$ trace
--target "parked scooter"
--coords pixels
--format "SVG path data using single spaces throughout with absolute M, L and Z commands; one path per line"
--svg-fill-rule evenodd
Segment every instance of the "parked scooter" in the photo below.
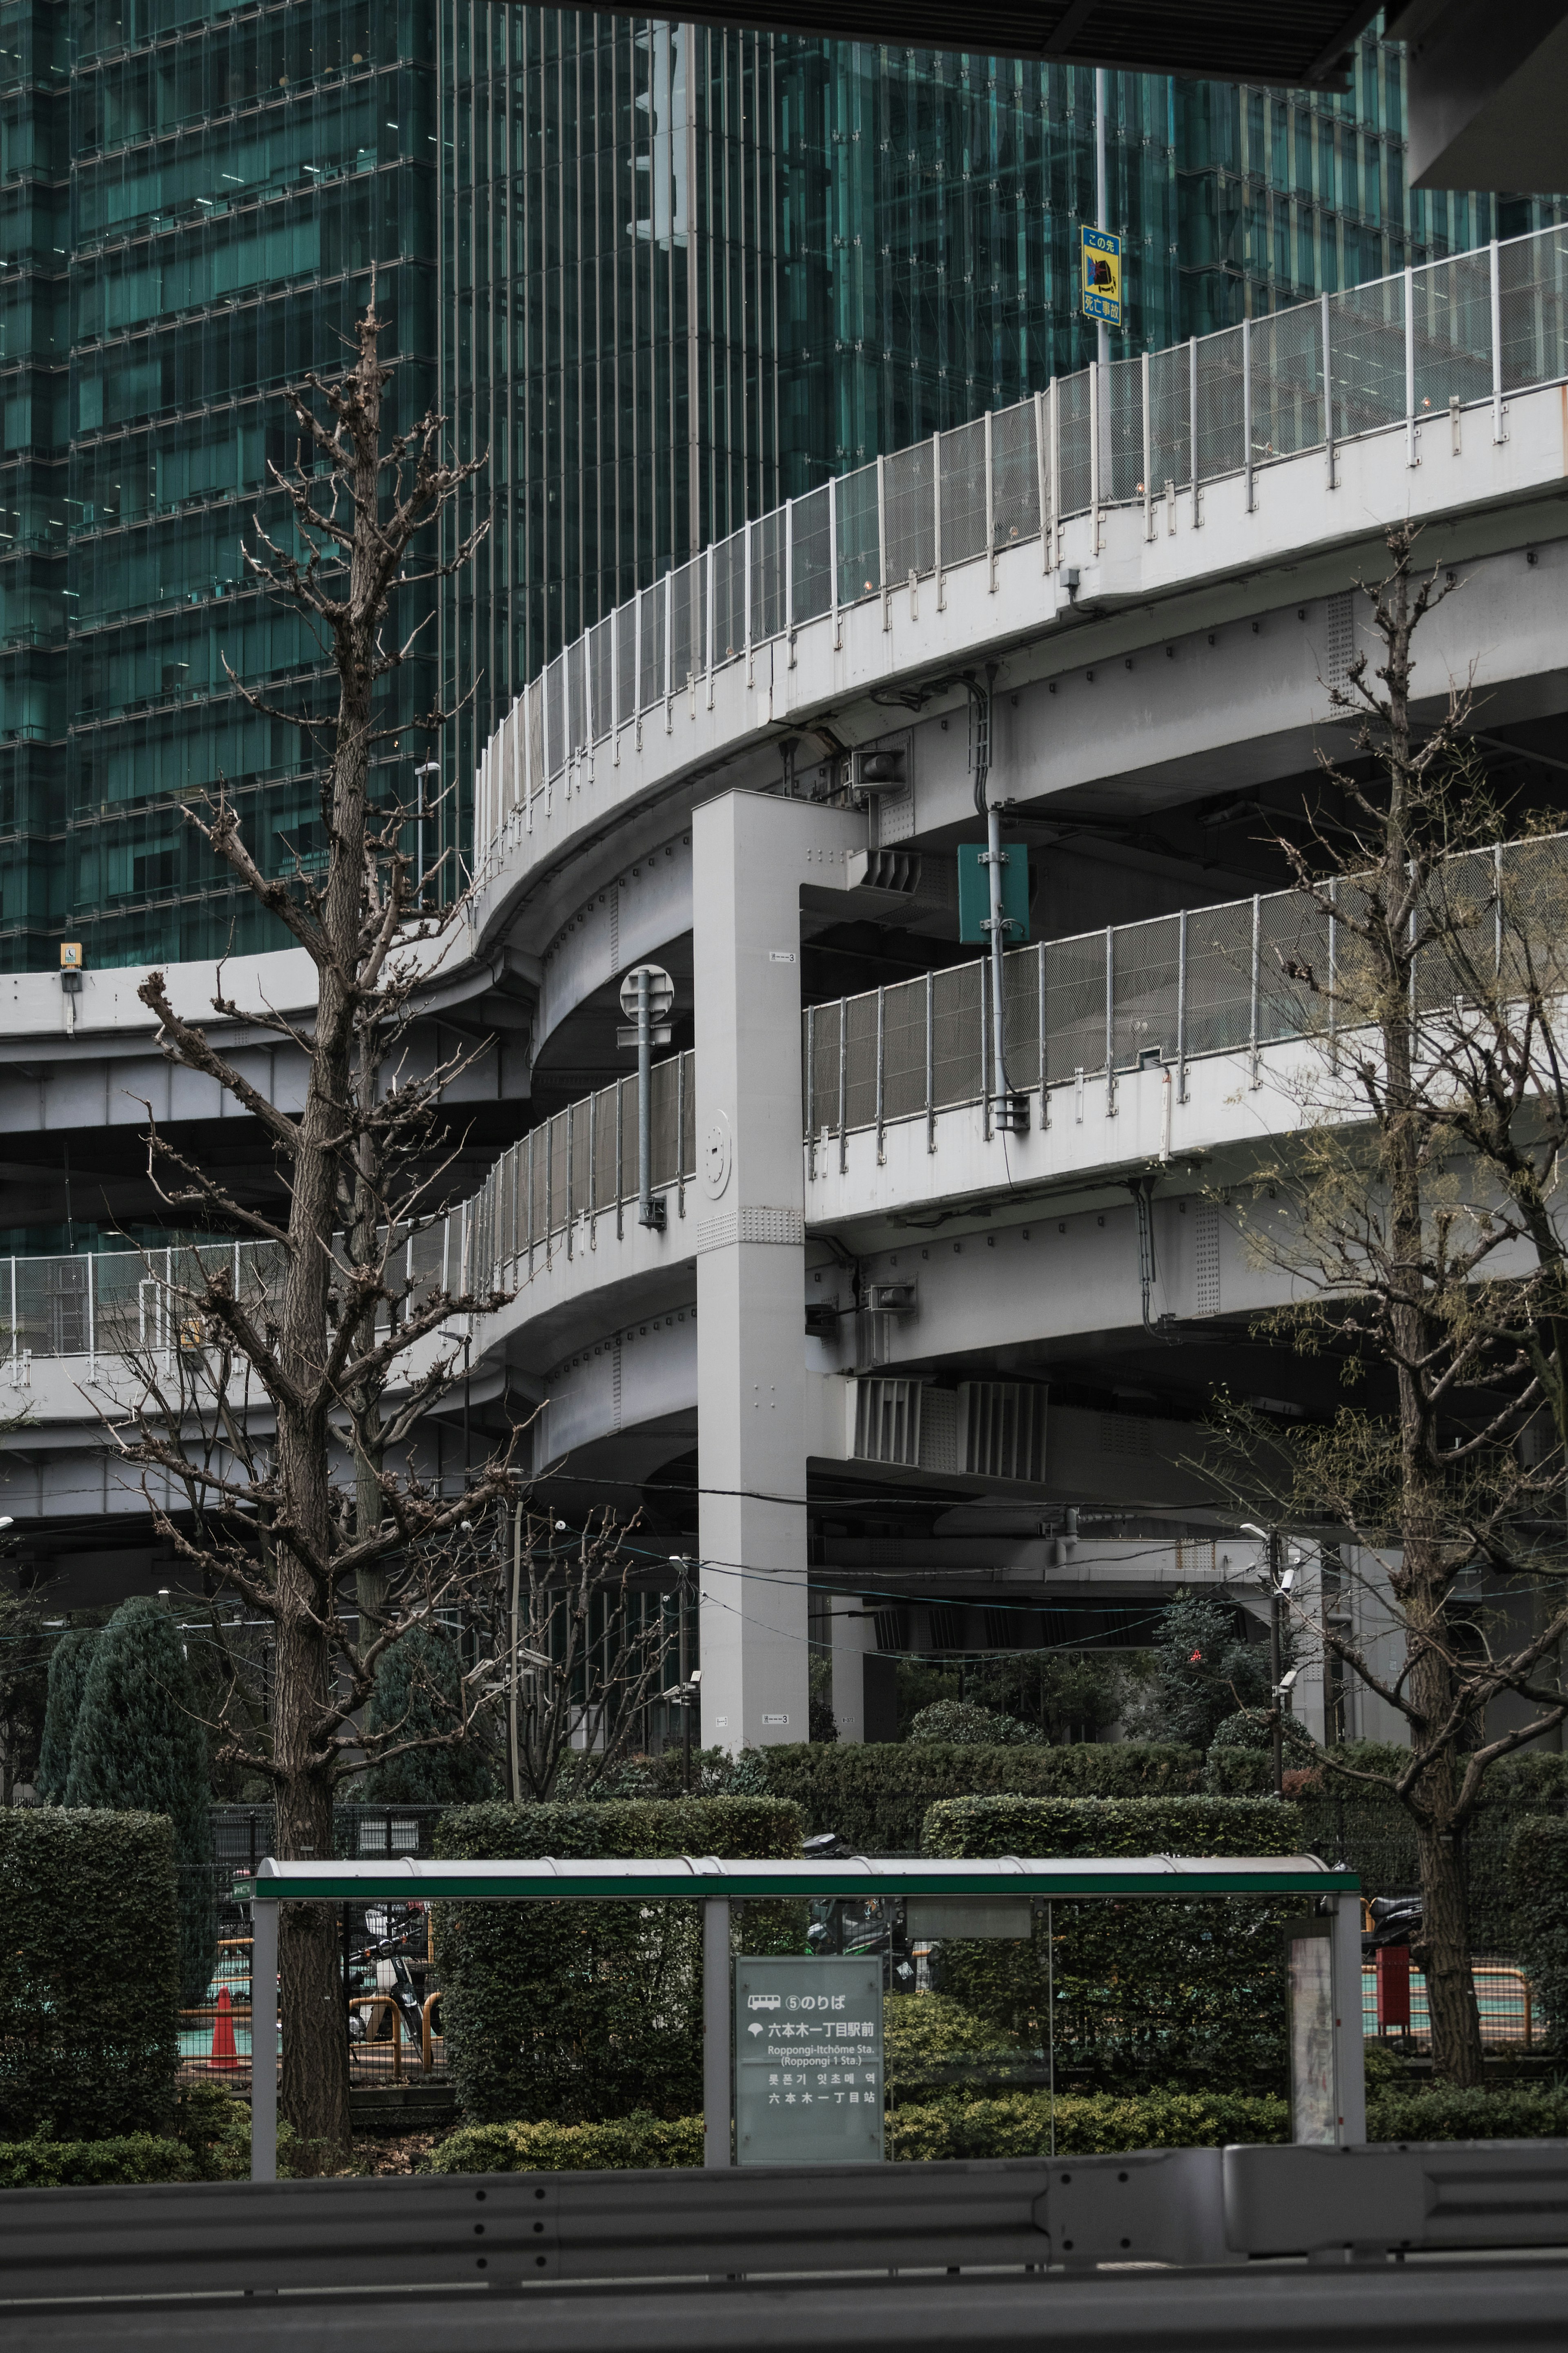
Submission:
M 351 2044 L 389 2036 L 393 2030 L 384 2012 L 374 2012 L 367 2000 L 361 2008 L 353 2006 L 356 1995 L 370 1993 L 389 1998 L 397 2008 L 405 2037 L 416 2051 L 423 2042 L 422 1992 L 406 1957 L 411 1945 L 424 1946 L 426 1938 L 425 1910 L 420 1904 L 371 1906 L 363 1917 L 368 1942 L 347 1954 L 349 2012 L 348 2031 Z M 373 2037 L 370 2021 L 378 2014 L 382 2022 Z

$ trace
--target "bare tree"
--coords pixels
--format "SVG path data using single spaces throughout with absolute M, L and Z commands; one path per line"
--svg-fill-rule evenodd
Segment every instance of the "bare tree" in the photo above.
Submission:
M 290 506 L 291 544 L 260 527 L 247 563 L 257 580 L 304 615 L 331 652 L 338 705 L 328 718 L 278 711 L 237 681 L 245 702 L 301 728 L 319 771 L 324 871 L 268 877 L 251 852 L 226 790 L 193 819 L 214 853 L 310 956 L 317 983 L 314 1018 L 296 1019 L 235 1005 L 218 977 L 214 1013 L 268 1029 L 303 1056 L 307 1077 L 299 1113 L 279 1111 L 200 1026 L 175 1010 L 160 971 L 141 987 L 167 1060 L 212 1078 L 255 1123 L 282 1176 L 288 1203 L 276 1218 L 246 1204 L 154 1130 L 149 1141 L 153 1178 L 174 1215 L 252 1240 L 251 1252 L 184 1253 L 159 1346 L 142 1349 L 142 1400 L 119 1443 L 142 1477 L 159 1529 L 209 1592 L 231 1591 L 270 1627 L 272 1670 L 265 1717 L 240 1704 L 238 1666 L 221 1757 L 272 1784 L 281 1857 L 331 1854 L 333 1794 L 345 1774 L 397 1752 L 397 1725 L 369 1737 L 356 1722 L 388 1643 L 465 1600 L 476 1572 L 463 1528 L 519 1492 L 509 1445 L 465 1472 L 455 1497 L 420 1467 L 419 1427 L 458 1378 L 466 1332 L 505 1298 L 482 1279 L 410 1283 L 405 1271 L 449 1171 L 439 1136 L 439 1099 L 462 1061 L 417 1071 L 405 1051 L 426 945 L 453 916 L 420 916 L 431 875 L 414 873 L 406 808 L 373 797 L 374 752 L 390 735 L 377 691 L 414 649 L 398 622 L 410 591 L 458 570 L 473 550 L 422 560 L 420 547 L 474 467 L 443 460 L 439 416 L 384 438 L 382 400 L 394 371 L 381 356 L 374 286 L 342 378 L 311 377 L 289 398 L 303 446 L 295 469 L 268 470 Z M 281 1926 L 285 2111 L 301 2134 L 341 2143 L 348 2135 L 347 2057 L 332 1923 L 326 1906 L 286 1906 Z M 436 1738 L 468 1737 L 479 1696 L 467 1683 L 456 1721 Z M 436 709 L 417 723 L 434 733 L 453 715 Z
M 1293 862 L 1302 906 L 1301 942 L 1280 958 L 1280 984 L 1300 999 L 1317 1042 L 1299 1090 L 1303 1132 L 1264 1167 L 1241 1214 L 1259 1255 L 1290 1278 L 1295 1298 L 1267 1322 L 1279 1338 L 1337 1359 L 1348 1399 L 1329 1420 L 1282 1429 L 1243 1408 L 1222 1411 L 1221 1478 L 1254 1513 L 1345 1537 L 1362 1551 L 1361 1630 L 1339 1610 L 1295 1606 L 1300 1630 L 1405 1723 L 1410 1749 L 1395 1773 L 1358 1777 L 1388 1790 L 1409 1813 L 1419 1859 L 1424 1923 L 1413 1950 L 1427 1978 L 1436 2072 L 1460 2084 L 1481 2080 L 1481 2046 L 1468 1949 L 1463 1843 L 1493 1766 L 1568 1717 L 1559 1648 L 1568 1632 L 1564 1451 L 1568 1439 L 1568 1260 L 1559 1225 L 1558 1166 L 1568 1126 L 1562 1013 L 1564 855 L 1546 836 L 1509 849 L 1471 741 L 1472 690 L 1452 681 L 1436 723 L 1418 726 L 1411 710 L 1415 632 L 1447 588 L 1416 575 L 1412 530 L 1389 532 L 1390 573 L 1367 592 L 1382 656 L 1374 673 L 1359 655 L 1335 702 L 1353 717 L 1356 762 L 1321 760 L 1340 815 L 1319 821 L 1309 847 L 1280 843 Z
M 634 1574 L 647 1569 L 626 1547 L 635 1522 L 624 1526 L 608 1512 L 591 1512 L 575 1535 L 546 1514 L 519 1509 L 512 1522 L 513 1548 L 508 1621 L 496 1652 L 504 1655 L 510 1785 L 515 1796 L 542 1800 L 554 1795 L 567 1753 L 575 1754 L 574 1792 L 592 1788 L 631 1751 L 647 1704 L 661 1696 L 675 1639 L 665 1620 L 661 1596 L 633 1584 Z

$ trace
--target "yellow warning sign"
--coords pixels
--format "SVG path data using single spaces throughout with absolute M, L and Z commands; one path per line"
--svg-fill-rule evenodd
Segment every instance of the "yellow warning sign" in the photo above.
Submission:
M 1082 270 L 1082 306 L 1085 315 L 1111 325 L 1122 324 L 1121 270 L 1121 239 L 1112 233 L 1086 226 L 1080 227 L 1080 248 Z

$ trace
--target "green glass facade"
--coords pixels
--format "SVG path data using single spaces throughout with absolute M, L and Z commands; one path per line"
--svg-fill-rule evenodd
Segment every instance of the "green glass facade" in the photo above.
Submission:
M 1022 395 L 1088 354 L 1077 299 L 1078 227 L 1093 216 L 1093 76 L 1076 70 L 451 0 L 0 0 L 0 969 L 50 966 L 60 937 L 80 937 L 99 965 L 270 944 L 254 910 L 213 872 L 184 811 L 223 776 L 266 867 L 312 855 L 315 791 L 292 730 L 244 706 L 227 670 L 292 708 L 331 692 L 315 645 L 247 581 L 240 548 L 252 514 L 276 515 L 264 468 L 296 452 L 280 387 L 334 363 L 376 266 L 401 422 L 439 406 L 459 452 L 489 459 L 454 531 L 483 516 L 489 536 L 441 599 L 427 658 L 395 681 L 392 720 L 473 690 L 445 761 L 457 778 L 524 680 L 579 628 L 707 540 L 834 473 Z M 1410 193 L 1403 184 L 1401 52 L 1367 36 L 1347 96 L 1310 99 L 1128 75 L 1110 78 L 1111 219 L 1126 238 L 1128 315 L 1118 349 L 1154 347 L 1543 219 L 1540 205 Z

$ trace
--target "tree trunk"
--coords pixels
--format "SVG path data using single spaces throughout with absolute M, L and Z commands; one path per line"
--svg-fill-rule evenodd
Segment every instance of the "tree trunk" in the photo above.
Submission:
M 1415 1824 L 1422 1888 L 1423 1923 L 1419 1938 L 1413 1943 L 1412 1957 L 1426 1975 L 1434 2077 L 1466 2088 L 1481 2084 L 1484 2071 L 1478 2008 L 1474 1991 L 1460 1840 L 1451 1822 L 1442 1826 L 1418 1816 Z

